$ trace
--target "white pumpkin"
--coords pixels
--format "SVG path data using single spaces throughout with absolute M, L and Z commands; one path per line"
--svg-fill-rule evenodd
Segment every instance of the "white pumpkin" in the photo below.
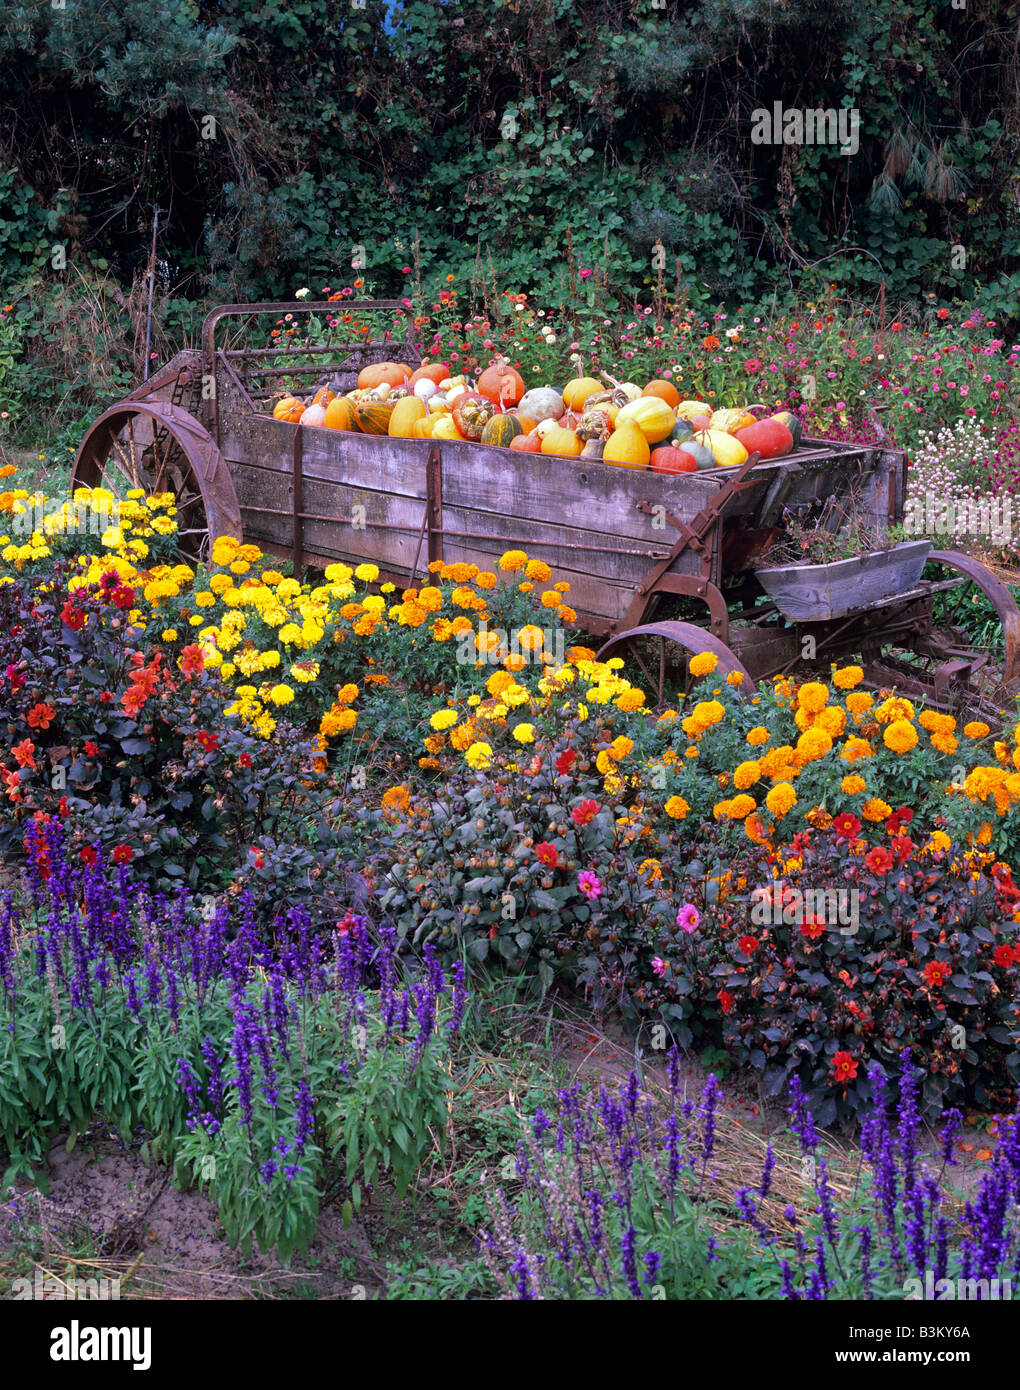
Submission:
M 422 378 L 415 385 L 413 389 L 413 393 L 417 398 L 427 402 L 438 393 L 438 388 L 435 382 L 427 378 Z
M 564 407 L 562 393 L 555 388 L 550 386 L 531 388 L 523 396 L 517 407 L 519 413 L 540 423 L 546 420 L 556 421 L 563 413 Z
M 308 407 L 304 410 L 300 418 L 300 424 L 303 426 L 325 426 L 326 408 L 320 404 L 316 404 Z

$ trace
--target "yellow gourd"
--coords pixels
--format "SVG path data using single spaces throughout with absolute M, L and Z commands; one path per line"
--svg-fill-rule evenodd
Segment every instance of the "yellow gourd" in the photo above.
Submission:
M 615 422 L 617 430 L 624 423 L 632 423 L 637 426 L 649 444 L 659 443 L 668 436 L 676 426 L 676 417 L 672 409 L 660 398 L 653 396 L 642 396 L 625 405 L 618 411 Z
M 740 466 L 748 457 L 748 453 L 741 442 L 724 431 L 716 429 L 708 429 L 696 433 L 694 437 L 698 442 L 704 444 L 711 452 L 716 461 L 717 466 Z
M 613 431 L 605 445 L 602 456 L 603 463 L 634 468 L 648 468 L 650 452 L 648 441 L 638 425 L 630 421 L 625 421 Z
M 584 446 L 582 441 L 573 430 L 554 425 L 553 428 L 543 433 L 541 437 L 541 450 L 543 454 L 563 455 L 575 457 L 579 456 Z
M 562 394 L 564 403 L 569 410 L 577 412 L 581 410 L 589 396 L 605 389 L 602 383 L 594 378 L 588 377 L 582 377 L 571 380 L 564 388 Z
M 694 400 L 683 400 L 676 408 L 676 414 L 678 418 L 692 419 L 698 415 L 711 416 L 712 412 L 712 407 L 706 403 Z
M 426 417 L 427 411 L 425 403 L 415 396 L 408 396 L 398 400 L 390 417 L 388 433 L 391 437 L 414 437 L 414 425 Z

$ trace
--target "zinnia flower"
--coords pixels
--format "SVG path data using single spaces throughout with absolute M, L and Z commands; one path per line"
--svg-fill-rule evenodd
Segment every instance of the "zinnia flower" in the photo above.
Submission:
M 692 934 L 700 924 L 700 915 L 694 904 L 686 903 L 681 906 L 677 914 L 676 923 L 685 933 Z
M 602 884 L 594 872 L 587 870 L 582 870 L 578 876 L 578 886 L 581 892 L 592 902 L 602 894 Z

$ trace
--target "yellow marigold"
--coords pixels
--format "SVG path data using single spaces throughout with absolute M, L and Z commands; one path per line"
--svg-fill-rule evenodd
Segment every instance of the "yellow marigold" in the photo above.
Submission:
M 294 691 L 290 686 L 281 683 L 273 686 L 269 692 L 269 697 L 273 704 L 279 706 L 287 704 L 294 700 Z
M 634 712 L 644 706 L 645 698 L 644 693 L 634 687 L 623 692 L 614 702 L 617 708 L 624 712 Z
M 440 752 L 445 745 L 446 740 L 442 734 L 428 735 L 423 742 L 427 752 L 434 755 Z
M 846 713 L 840 706 L 826 706 L 815 718 L 815 726 L 824 730 L 833 740 L 842 735 L 846 727 Z
M 432 586 L 426 586 L 421 589 L 416 602 L 429 613 L 437 612 L 442 607 L 443 597 L 441 590 Z
M 863 669 L 855 664 L 847 667 L 835 669 L 832 675 L 832 682 L 838 689 L 851 690 L 861 683 L 864 677 Z
M 634 745 L 633 741 L 625 736 L 616 736 L 608 748 L 614 759 L 621 760 L 629 755 L 634 750 Z
M 911 701 L 902 696 L 894 696 L 886 699 L 874 708 L 874 718 L 880 723 L 889 723 L 895 720 L 912 721 L 915 717 L 915 710 Z
M 665 813 L 672 819 L 684 819 L 690 810 L 690 805 L 682 796 L 674 795 L 667 800 L 664 806 Z
M 840 751 L 840 757 L 845 761 L 853 763 L 873 756 L 874 751 L 870 742 L 861 738 L 852 736 L 845 741 Z
M 973 739 L 980 739 L 988 736 L 990 732 L 990 727 L 985 723 L 981 721 L 970 721 L 964 727 L 963 732 L 966 737 Z
M 854 716 L 858 723 L 863 715 L 873 707 L 874 701 L 873 697 L 868 691 L 855 691 L 846 697 L 846 707 Z
M 612 755 L 608 749 L 603 749 L 598 754 L 596 758 L 596 768 L 604 776 L 614 771 L 615 765 Z
M 755 784 L 761 777 L 761 769 L 759 763 L 753 760 L 740 762 L 734 770 L 733 779 L 734 787 L 740 791 L 746 790 Z
M 726 675 L 726 683 L 731 686 L 739 686 L 743 680 L 743 676 L 741 672 L 737 671 L 732 671 Z
M 854 795 L 862 793 L 866 790 L 866 780 L 858 775 L 851 774 L 844 777 L 841 781 L 841 790 L 848 795 Z
M 545 562 L 537 559 L 532 559 L 527 563 L 525 572 L 527 579 L 540 583 L 547 583 L 551 578 L 551 569 Z
M 904 719 L 895 719 L 885 727 L 883 735 L 883 743 L 894 752 L 901 754 L 908 752 L 916 746 L 918 741 L 916 731 L 911 723 Z
M 703 652 L 697 654 L 690 659 L 689 665 L 692 676 L 701 677 L 710 674 L 716 670 L 718 663 L 717 657 L 712 652 Z
M 202 591 L 195 594 L 194 599 L 196 606 L 202 608 L 214 606 L 216 601 L 214 593 Z
M 492 748 L 488 743 L 479 741 L 471 744 L 465 753 L 465 759 L 474 770 L 486 770 L 491 766 Z
M 490 695 L 497 697 L 510 686 L 515 684 L 513 676 L 505 670 L 494 671 L 486 683 L 486 688 Z
M 530 723 L 520 723 L 513 728 L 512 733 L 512 737 L 520 743 L 524 744 L 533 743 L 535 736 L 534 725 Z
M 456 724 L 459 716 L 455 710 L 447 708 L 435 712 L 430 719 L 430 727 L 437 731 L 444 731 Z
M 405 811 L 409 808 L 411 801 L 409 789 L 404 784 L 398 784 L 389 788 L 382 796 L 382 807 L 388 810 Z
M 651 882 L 657 882 L 662 880 L 662 871 L 660 861 L 656 859 L 647 858 L 638 865 L 638 873 L 647 876 Z
M 798 707 L 812 713 L 818 713 L 828 704 L 829 694 L 828 686 L 818 682 L 807 682 L 799 688 L 797 695 Z
M 943 853 L 949 850 L 951 846 L 951 840 L 949 836 L 942 831 L 936 830 L 931 835 L 927 842 L 922 848 L 922 852 L 932 854 L 939 853 Z
M 771 736 L 768 730 L 762 726 L 756 726 L 749 731 L 746 736 L 747 743 L 752 746 L 760 746 L 765 744 Z
M 798 740 L 793 760 L 802 765 L 823 758 L 832 748 L 833 744 L 830 736 L 823 728 L 815 727 L 802 734 Z
M 374 564 L 368 563 L 364 563 L 357 566 L 354 571 L 354 576 L 363 582 L 371 583 L 377 581 L 379 574 L 378 567 Z
M 725 708 L 719 701 L 698 702 L 692 713 L 691 717 L 702 731 L 721 722 L 725 717 Z
M 512 573 L 522 569 L 528 564 L 528 558 L 525 552 L 521 550 L 507 550 L 499 559 L 499 567 L 503 572 Z
M 458 751 L 463 752 L 475 741 L 476 730 L 473 722 L 469 721 L 452 729 L 449 737 L 451 746 Z
M 888 819 L 892 813 L 892 807 L 886 802 L 879 798 L 872 797 L 861 806 L 861 814 L 864 819 L 876 823 Z
M 772 815 L 778 818 L 784 817 L 797 803 L 796 793 L 792 785 L 788 782 L 780 782 L 769 790 L 766 796 L 766 805 Z

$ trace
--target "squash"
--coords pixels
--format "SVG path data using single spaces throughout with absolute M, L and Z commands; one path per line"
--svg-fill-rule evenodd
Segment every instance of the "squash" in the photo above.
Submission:
M 362 389 L 372 389 L 384 383 L 392 386 L 405 385 L 412 374 L 411 370 L 406 364 L 393 362 L 385 362 L 366 366 L 358 373 L 357 386 Z
M 481 444 L 509 447 L 512 440 L 523 433 L 520 423 L 513 416 L 504 413 L 493 416 L 485 425 L 482 431 L 481 438 Z
M 727 408 L 714 411 L 711 416 L 710 428 L 734 435 L 739 430 L 747 427 L 755 423 L 755 417 L 741 409 Z
M 670 444 L 677 445 L 690 438 L 694 432 L 694 426 L 689 420 L 683 418 L 677 420 L 676 424 L 665 442 Z
M 651 451 L 649 467 L 653 471 L 664 473 L 683 473 L 697 471 L 697 463 L 693 455 L 685 449 L 672 445 L 660 445 Z
M 418 398 L 426 402 L 438 393 L 438 385 L 429 378 L 422 378 L 411 388 L 414 395 Z
M 676 418 L 672 409 L 660 398 L 653 396 L 639 397 L 619 410 L 614 426 L 618 431 L 625 422 L 632 422 L 638 426 L 649 444 L 658 443 L 670 434 L 676 423 Z
M 347 396 L 337 396 L 326 406 L 324 423 L 327 428 L 354 431 L 359 430 L 356 416 L 355 403 Z
M 421 381 L 429 380 L 438 388 L 440 382 L 448 378 L 449 374 L 449 365 L 443 361 L 434 363 L 425 363 L 410 374 L 407 385 L 413 390 Z
M 540 437 L 533 433 L 516 435 L 510 442 L 509 448 L 514 451 L 533 453 L 542 453 L 542 442 Z
M 424 402 L 414 396 L 408 396 L 396 401 L 390 417 L 387 434 L 392 437 L 414 437 L 414 425 L 426 417 L 427 411 Z
M 326 408 L 320 404 L 312 404 L 305 409 L 300 417 L 300 422 L 303 426 L 316 427 L 323 427 L 325 424 Z
M 305 406 L 298 398 L 292 395 L 286 395 L 278 401 L 273 410 L 274 419 L 286 421 L 290 419 L 295 407 L 299 407 L 302 413 Z
M 582 459 L 602 460 L 604 452 L 606 440 L 599 438 L 591 438 L 586 441 L 580 455 Z
M 615 389 L 626 398 L 624 404 L 635 401 L 641 397 L 642 389 L 636 383 L 630 382 L 624 382 L 618 384 Z
M 523 413 L 519 409 L 515 409 L 507 413 L 517 420 L 525 434 L 530 433 L 537 425 L 537 420 Z
M 763 460 L 781 457 L 791 453 L 794 447 L 793 432 L 782 422 L 774 418 L 757 422 L 736 432 L 734 436 L 749 453 L 757 451 Z
M 795 450 L 801 446 L 803 426 L 801 418 L 788 411 L 778 413 L 770 418 L 786 426 L 790 431 L 793 437 Z
M 710 417 L 712 412 L 712 407 L 704 402 L 692 400 L 682 400 L 676 408 L 676 416 L 690 419 L 702 415 Z
M 412 437 L 421 439 L 431 437 L 433 427 L 435 422 L 440 417 L 427 415 L 414 422 L 412 429 Z
M 605 463 L 634 468 L 647 468 L 650 457 L 649 444 L 643 432 L 634 421 L 628 420 L 618 425 L 605 444 L 602 457 Z
M 520 374 L 503 359 L 497 359 L 478 376 L 476 387 L 477 391 L 492 400 L 505 406 L 516 405 L 525 394 L 526 386 Z
M 519 405 L 521 412 L 539 423 L 547 419 L 557 420 L 563 412 L 564 403 L 561 393 L 553 387 L 543 386 L 528 390 L 520 400 Z
M 355 404 L 355 418 L 360 429 L 363 433 L 375 435 L 387 435 L 391 415 L 396 408 L 396 403 L 369 399 L 362 399 Z
M 608 437 L 612 427 L 612 422 L 607 412 L 602 408 L 585 410 L 575 428 L 577 433 L 582 440 L 589 440 Z
M 318 389 L 313 396 L 310 404 L 327 406 L 332 399 L 334 399 L 336 392 L 328 386 L 323 386 Z
M 541 450 L 543 454 L 577 457 L 581 454 L 584 442 L 577 436 L 573 429 L 568 429 L 556 424 L 553 428 L 543 433 L 541 440 Z
M 462 391 L 453 402 L 452 414 L 458 430 L 464 438 L 475 441 L 480 440 L 485 427 L 497 412 L 496 402 L 477 391 Z
M 661 399 L 675 411 L 680 402 L 680 395 L 673 383 L 664 379 L 653 379 L 642 390 L 642 396 L 655 396 Z
M 725 467 L 738 466 L 748 459 L 748 452 L 740 441 L 724 431 L 713 429 L 708 429 L 698 432 L 695 438 L 710 450 L 718 466 Z
M 464 438 L 459 431 L 452 415 L 446 414 L 435 417 L 432 429 L 431 438 L 437 439 L 460 440 Z
M 678 446 L 681 451 L 689 454 L 694 459 L 697 470 L 714 468 L 718 466 L 715 458 L 710 448 L 693 438 Z
M 591 377 L 578 377 L 567 383 L 562 392 L 562 399 L 568 410 L 575 411 L 581 411 L 589 397 L 604 390 L 603 383 Z

